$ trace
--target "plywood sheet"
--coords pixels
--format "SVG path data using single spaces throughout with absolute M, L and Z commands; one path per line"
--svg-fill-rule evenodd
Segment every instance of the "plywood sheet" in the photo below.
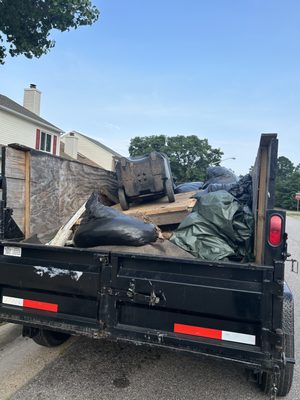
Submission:
M 44 234 L 59 228 L 68 221 L 68 220 L 88 198 L 93 191 L 100 192 L 101 188 L 105 187 L 112 191 L 117 191 L 117 183 L 114 173 L 103 169 L 91 166 L 74 161 L 70 161 L 59 157 L 54 157 L 41 152 L 31 151 L 31 185 L 30 189 L 31 207 L 31 211 L 30 228 L 31 234 Z
M 116 177 L 114 173 L 103 169 L 68 160 L 35 150 L 23 147 L 7 146 L 5 150 L 5 174 L 7 182 L 7 206 L 14 210 L 14 218 L 21 230 L 26 233 L 26 237 L 32 234 L 46 234 L 60 228 L 78 209 L 94 191 L 100 192 L 104 187 L 106 193 L 111 192 L 112 197 L 116 195 L 117 187 Z
M 156 200 L 142 204 L 131 204 L 129 210 L 123 211 L 126 215 L 141 217 L 141 216 L 145 216 L 149 217 L 152 222 L 158 225 L 163 225 L 176 224 L 181 222 L 191 211 L 195 204 L 197 200 L 192 196 L 198 191 L 192 191 L 194 192 L 180 193 L 175 195 L 175 202 L 169 203 L 167 196 L 157 200 Z M 121 211 L 122 210 L 119 204 L 118 204 L 113 207 Z
M 73 163 L 64 159 L 60 164 L 60 180 L 59 193 L 60 203 L 59 207 L 62 224 L 64 224 L 70 217 L 89 197 L 94 190 L 100 193 L 101 188 L 105 187 L 110 189 L 117 188 L 116 180 L 114 174 L 100 168 L 97 168 L 83 164 L 77 163 Z
M 30 189 L 30 234 L 39 233 L 46 233 L 48 230 L 51 231 L 60 226 L 59 204 L 60 168 L 60 163 L 58 163 L 56 158 L 40 153 L 31 156 L 30 175 L 31 182 Z

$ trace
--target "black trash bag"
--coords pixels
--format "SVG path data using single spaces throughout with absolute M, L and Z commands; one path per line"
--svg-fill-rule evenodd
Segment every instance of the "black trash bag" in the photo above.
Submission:
M 205 194 L 221 190 L 225 190 L 232 194 L 236 200 L 238 200 L 241 204 L 246 205 L 252 210 L 252 178 L 249 173 L 241 178 L 237 183 L 217 183 L 211 184 L 203 190 L 197 193 L 192 197 L 198 199 Z
M 248 206 L 251 210 L 252 208 L 252 199 L 253 195 L 252 190 L 252 178 L 250 174 L 247 174 L 241 178 L 237 184 L 232 186 L 233 187 L 229 189 L 229 193 L 231 194 L 241 203 Z
M 196 195 L 192 196 L 197 199 L 198 199 L 202 196 L 212 192 L 215 192 L 221 190 L 229 191 L 235 184 L 236 183 L 213 183 L 211 184 L 210 184 L 204 189 L 194 194 Z
M 202 189 L 203 183 L 204 182 L 187 182 L 177 185 L 174 191 L 175 194 L 180 193 L 182 193 L 194 191 Z
M 207 174 L 205 182 L 204 181 L 203 189 L 207 188 L 210 184 L 224 184 L 237 183 L 238 179 L 234 173 L 230 170 L 224 167 L 220 166 L 212 166 L 207 169 Z
M 192 212 L 184 219 L 170 239 L 170 241 L 185 250 L 190 252 L 199 259 L 213 261 L 232 259 L 236 261 L 242 261 L 247 262 L 252 259 L 253 231 L 253 217 L 251 211 L 248 207 L 241 204 L 228 192 L 221 190 L 220 191 L 208 193 L 204 196 L 199 197 L 197 202 Z
M 73 239 L 74 243 L 77 247 L 90 247 L 104 245 L 116 245 L 141 246 L 157 240 L 158 235 L 157 230 L 155 225 L 146 223 L 136 218 L 128 216 L 110 207 L 105 206 L 99 202 L 97 194 L 93 193 L 86 205 L 86 222 L 80 225 L 75 234 Z

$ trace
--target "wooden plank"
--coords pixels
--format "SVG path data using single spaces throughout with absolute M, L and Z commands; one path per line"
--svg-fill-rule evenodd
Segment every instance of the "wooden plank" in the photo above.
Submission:
M 31 184 L 30 177 L 30 163 L 31 157 L 30 152 L 27 151 L 25 154 L 25 186 L 25 192 L 24 213 L 24 229 L 23 231 L 26 239 L 30 236 L 30 202 L 31 204 L 30 197 L 30 188 Z
M 271 134 L 262 134 L 259 148 L 255 164 L 252 173 L 253 204 L 252 209 L 255 220 L 254 255 L 258 264 L 264 263 L 264 255 L 266 227 L 266 210 L 274 207 L 275 195 L 275 185 L 277 161 L 278 145 L 277 134 L 273 133 Z
M 184 210 L 182 211 L 178 211 L 170 213 L 161 214 L 157 214 L 147 215 L 147 219 L 148 217 L 152 224 L 153 223 L 158 226 L 170 225 L 179 224 L 182 222 L 185 217 L 187 217 L 191 210 Z M 131 215 L 140 218 L 144 217 L 143 216 L 142 214 L 137 213 L 133 215 Z
M 260 153 L 260 164 L 259 177 L 258 192 L 257 215 L 256 224 L 255 247 L 255 253 L 256 263 L 261 264 L 263 263 L 263 256 L 265 240 L 265 223 L 266 207 L 266 203 L 268 195 L 268 153 L 268 147 L 262 145 Z
M 72 232 L 71 229 L 85 211 L 85 208 L 86 202 L 85 202 L 70 219 L 68 222 L 61 227 L 55 236 L 48 244 L 54 246 L 64 246 L 66 242 L 71 236 Z
M 180 223 L 185 216 L 190 212 L 196 203 L 196 199 L 191 197 L 198 191 L 194 191 L 192 192 L 175 194 L 175 203 L 169 203 L 167 197 L 163 197 L 163 198 L 146 203 L 140 204 L 135 204 L 131 205 L 129 210 L 123 211 L 124 214 L 132 216 L 146 216 L 150 217 L 151 221 L 158 225 L 163 225 Z M 119 204 L 112 206 L 121 211 L 122 210 Z
M 8 146 L 6 149 L 5 171 L 6 178 L 7 177 L 12 178 L 25 179 L 25 154 L 23 151 L 17 150 Z

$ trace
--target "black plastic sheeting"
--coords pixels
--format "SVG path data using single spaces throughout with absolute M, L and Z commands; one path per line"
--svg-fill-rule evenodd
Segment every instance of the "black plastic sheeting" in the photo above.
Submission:
M 234 196 L 226 191 L 220 190 L 221 191 L 212 192 L 198 198 L 198 200 L 193 210 L 183 221 L 170 239 L 170 241 L 187 251 L 191 253 L 196 257 L 203 260 L 215 261 L 222 260 L 249 261 L 252 257 L 253 228 L 254 224 L 251 211 L 247 205 L 244 205 L 234 198 Z
M 241 203 L 248 206 L 251 210 L 252 208 L 252 199 L 253 195 L 252 190 L 252 178 L 250 174 L 247 174 L 240 179 L 237 184 L 233 185 L 229 190 L 230 195 L 231 194 Z
M 221 190 L 227 191 L 235 197 L 238 201 L 244 205 L 247 205 L 251 210 L 252 206 L 252 178 L 250 174 L 247 174 L 240 179 L 237 183 L 217 183 L 211 184 L 203 190 L 195 194 L 195 198 L 199 198 L 204 195 L 208 193 L 215 192 Z
M 237 183 L 238 179 L 236 175 L 230 170 L 224 167 L 220 166 L 212 166 L 207 169 L 207 174 L 206 179 L 203 186 L 203 189 L 207 188 L 210 184 L 228 184 Z
M 196 191 L 202 189 L 203 185 L 203 182 L 186 182 L 177 185 L 174 191 L 175 194 L 179 193 L 183 193 L 187 192 Z
M 97 194 L 93 193 L 86 205 L 87 221 L 79 226 L 74 236 L 74 244 L 79 247 L 91 247 L 101 245 L 117 245 L 140 246 L 147 244 L 151 242 L 155 242 L 158 236 L 155 225 L 146 223 L 136 218 L 128 216 L 110 207 L 105 206 L 99 202 Z
M 13 209 L 4 207 L 5 202 L 2 200 L 0 200 L 0 240 L 7 239 L 7 240 L 11 240 L 20 241 L 24 239 L 24 235 L 14 220 L 12 216 L 13 214 Z

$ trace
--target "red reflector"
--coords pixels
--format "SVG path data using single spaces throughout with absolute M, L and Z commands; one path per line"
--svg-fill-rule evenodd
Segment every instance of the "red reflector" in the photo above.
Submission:
M 37 301 L 24 299 L 23 303 L 23 307 L 36 309 L 54 312 L 58 312 L 58 305 L 56 304 L 44 302 Z
M 196 336 L 197 336 L 210 338 L 222 340 L 222 331 L 220 330 L 205 328 L 194 326 L 186 325 L 175 323 L 174 326 L 174 331 L 175 333 L 179 333 Z
M 282 222 L 283 222 L 281 217 L 277 215 L 273 215 L 270 219 L 269 232 L 269 241 L 270 245 L 274 246 L 278 246 L 281 242 L 282 238 Z

